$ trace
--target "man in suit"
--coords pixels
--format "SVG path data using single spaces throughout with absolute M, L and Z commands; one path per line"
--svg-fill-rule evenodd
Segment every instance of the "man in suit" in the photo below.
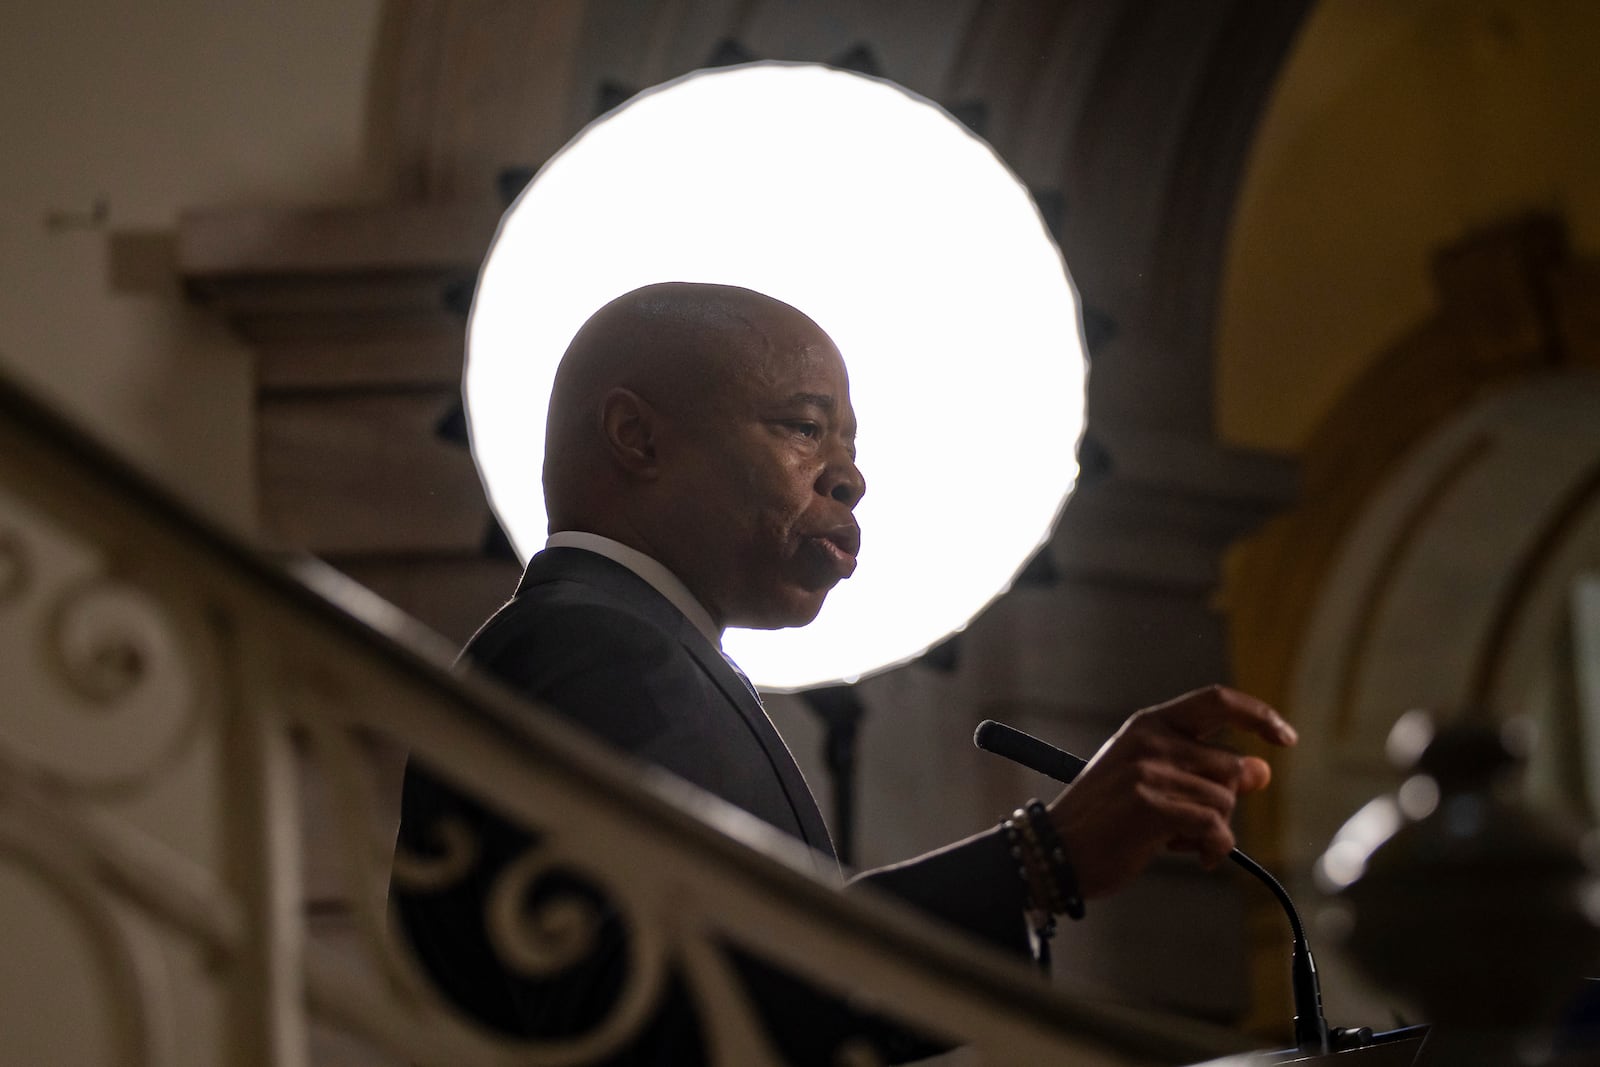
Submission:
M 832 847 L 814 798 L 748 682 L 719 651 L 724 627 L 795 627 L 812 621 L 831 589 L 854 572 L 861 537 L 852 513 L 867 487 L 854 459 L 856 426 L 843 359 L 825 332 L 799 311 L 767 296 L 728 286 L 668 283 L 629 292 L 596 313 L 576 335 L 558 371 L 550 403 L 544 481 L 552 537 L 531 562 L 514 598 L 479 631 L 463 654 L 474 663 L 622 749 L 665 768 L 737 805 L 831 859 Z M 1026 911 L 1070 909 L 1119 889 L 1163 849 L 1190 850 L 1214 865 L 1234 846 L 1229 820 L 1237 795 L 1266 785 L 1267 765 L 1209 742 L 1223 726 L 1244 728 L 1276 744 L 1293 743 L 1293 732 L 1271 707 L 1218 686 L 1134 715 L 1075 782 L 1028 826 L 992 831 L 859 879 L 1005 950 L 1026 951 Z M 424 963 L 463 1009 L 509 1033 L 550 1037 L 580 1034 L 603 1018 L 621 982 L 623 932 L 604 929 L 597 954 L 559 979 L 531 979 L 508 972 L 483 934 L 482 903 L 494 878 L 531 840 L 415 769 L 408 776 L 400 844 L 424 850 L 430 823 L 461 816 L 480 829 L 485 844 L 474 874 L 448 889 L 396 893 L 397 910 Z M 754 959 L 735 960 L 779 1045 L 798 1062 L 828 1062 L 840 1037 L 876 1027 Z M 675 987 L 655 1019 L 616 1063 L 697 1063 L 699 1028 L 684 990 Z M 981 529 L 983 486 L 951 486 L 945 519 Z M 881 1047 L 897 1058 L 921 1050 L 907 1035 L 880 1027 Z M 940 447 L 961 447 L 959 426 L 939 424 Z M 592 887 L 554 880 L 545 890 L 594 895 Z M 1026 829 L 1025 863 L 1016 854 Z

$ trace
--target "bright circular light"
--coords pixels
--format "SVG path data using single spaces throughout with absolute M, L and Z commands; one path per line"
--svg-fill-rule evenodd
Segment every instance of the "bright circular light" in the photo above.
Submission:
M 814 65 L 757 64 L 684 77 L 641 96 L 590 126 L 545 166 L 506 215 L 482 273 L 469 328 L 465 390 L 474 454 L 495 510 L 524 560 L 544 543 L 546 520 L 540 486 L 545 410 L 557 361 L 579 326 L 610 298 L 651 282 L 676 280 L 730 283 L 765 292 L 808 313 L 836 340 L 848 364 L 868 493 L 856 511 L 865 535 L 859 571 L 833 591 L 816 623 L 799 631 L 729 631 L 724 646 L 759 685 L 782 690 L 856 678 L 911 658 L 971 621 L 1045 540 L 1076 475 L 1075 447 L 1082 429 L 1084 364 L 1075 292 L 1029 194 L 988 146 L 935 106 L 889 83 Z

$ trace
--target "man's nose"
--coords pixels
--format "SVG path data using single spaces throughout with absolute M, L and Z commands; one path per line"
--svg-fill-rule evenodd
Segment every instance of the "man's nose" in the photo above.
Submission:
M 839 459 L 829 464 L 819 479 L 817 487 L 818 492 L 842 503 L 852 509 L 859 503 L 866 490 L 865 479 L 853 459 L 846 453 L 841 453 Z

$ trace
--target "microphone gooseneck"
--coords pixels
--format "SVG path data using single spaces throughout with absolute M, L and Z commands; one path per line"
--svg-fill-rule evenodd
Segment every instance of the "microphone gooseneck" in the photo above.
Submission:
M 1323 1013 L 1319 979 L 1300 916 L 1287 891 L 1273 875 L 1242 851 L 1236 848 L 1229 853 L 1229 859 L 1258 878 L 1273 892 L 1289 919 L 1292 931 L 1291 985 L 1295 1008 L 1294 1037 L 1298 1049 L 1307 1052 L 1328 1053 L 1330 1040 L 1329 1028 Z
M 1327 1054 L 1330 1050 L 1329 1027 L 1323 1015 L 1319 980 L 1300 917 L 1287 891 L 1271 873 L 1236 847 L 1228 854 L 1228 858 L 1263 882 L 1278 900 L 1289 920 L 1293 938 L 1291 981 L 1295 1009 L 1294 1038 L 1299 1051 Z M 1070 784 L 1087 765 L 1087 761 L 1022 731 L 991 719 L 981 722 L 974 733 L 974 743 L 979 748 L 1046 775 L 1064 784 Z

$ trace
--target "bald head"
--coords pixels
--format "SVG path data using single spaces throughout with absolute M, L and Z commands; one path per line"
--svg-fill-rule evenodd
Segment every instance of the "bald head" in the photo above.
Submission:
M 592 528 L 619 488 L 612 450 L 604 431 L 602 409 L 608 396 L 619 389 L 631 392 L 665 416 L 696 419 L 725 402 L 730 384 L 765 371 L 765 363 L 798 332 L 814 332 L 819 343 L 832 346 L 818 325 L 792 306 L 747 288 L 706 283 L 670 282 L 646 286 L 617 297 L 592 315 L 574 337 L 558 366 L 548 412 L 543 482 L 551 530 Z
M 551 530 L 598 533 L 646 553 L 679 577 L 720 625 L 775 627 L 809 623 L 834 585 L 853 571 L 860 537 L 851 512 L 866 488 L 854 461 L 856 428 L 844 365 L 837 348 L 817 324 L 790 305 L 749 290 L 730 286 L 674 282 L 648 286 L 621 296 L 596 312 L 575 335 L 558 369 L 550 401 L 543 478 Z

